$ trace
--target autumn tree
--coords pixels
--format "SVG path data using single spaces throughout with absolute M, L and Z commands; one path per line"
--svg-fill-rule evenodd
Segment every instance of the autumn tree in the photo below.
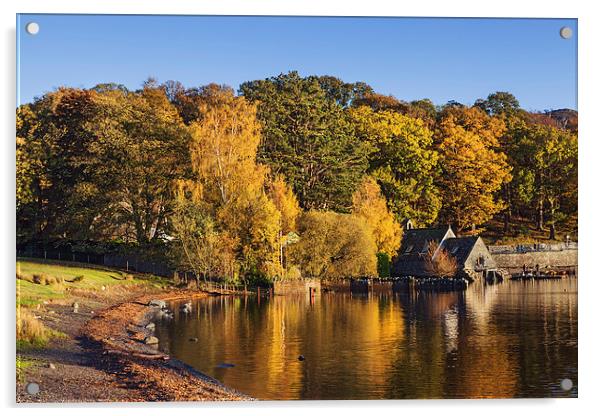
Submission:
M 16 114 L 16 180 L 17 242 L 34 238 L 39 238 L 44 234 L 48 222 L 47 218 L 51 215 L 48 211 L 47 192 L 51 185 L 48 178 L 48 170 L 47 166 L 49 162 L 48 141 L 43 131 L 46 127 L 45 121 L 41 119 L 39 113 L 42 106 L 39 102 L 23 105 L 18 108 Z
M 270 167 L 275 174 L 282 174 L 293 189 L 303 209 L 330 209 L 346 212 L 351 208 L 351 198 L 367 167 L 367 147 L 354 133 L 351 123 L 344 109 L 334 98 L 330 98 L 316 77 L 302 78 L 296 71 L 268 79 L 246 82 L 241 85 L 240 92 L 249 100 L 258 104 L 258 118 L 261 123 L 262 138 L 259 149 L 258 160 Z
M 187 88 L 178 81 L 167 81 L 160 86 L 164 89 L 166 95 L 170 101 L 177 109 L 184 122 L 188 125 L 195 121 L 199 121 L 202 117 L 203 107 L 207 105 L 211 105 L 216 104 L 215 100 L 219 100 L 221 93 L 233 95 L 234 91 L 231 87 L 214 83 L 211 83 L 203 86 Z
M 374 178 L 366 176 L 353 196 L 353 206 L 352 213 L 364 219 L 371 231 L 378 252 L 387 254 L 390 257 L 394 256 L 397 252 L 401 243 L 401 227 L 387 207 L 387 201 L 382 195 L 380 187 Z
M 16 196 L 17 210 L 27 204 L 34 200 L 33 184 L 36 176 L 36 167 L 40 162 L 39 145 L 34 139 L 37 126 L 35 115 L 32 111 L 30 105 L 25 105 L 17 108 L 16 119 Z
M 149 81 L 139 92 L 125 93 L 118 89 L 99 95 L 96 99 L 99 116 L 87 126 L 90 130 L 98 132 L 98 137 L 90 147 L 95 159 L 87 167 L 87 171 L 94 171 L 96 178 L 93 185 L 110 197 L 108 209 L 113 212 L 109 220 L 121 225 L 121 233 L 125 233 L 126 238 L 142 244 L 160 240 L 170 233 L 169 219 L 173 206 L 173 184 L 184 177 L 189 166 L 188 147 L 190 135 L 177 111 L 168 100 L 163 89 Z
M 230 280 L 235 280 L 238 272 L 238 265 L 235 258 L 234 249 L 235 241 L 225 233 L 219 233 L 216 227 L 215 221 L 208 213 L 199 193 L 200 189 L 195 187 L 194 182 L 182 181 L 176 185 L 175 196 L 175 201 L 172 219 L 174 234 L 178 239 L 178 244 L 175 249 L 176 256 L 182 259 L 179 264 L 194 272 L 198 288 L 201 278 L 206 282 L 208 278 L 212 278 L 217 276 Z
M 578 149 L 577 136 L 570 131 L 557 128 L 549 125 L 529 124 L 519 120 L 512 124 L 511 135 L 512 143 L 508 147 L 509 158 L 516 172 L 512 181 L 513 201 L 526 207 L 529 211 L 534 212 L 535 225 L 538 230 L 544 230 L 546 222 L 549 226 L 549 239 L 556 239 L 556 223 L 565 221 L 576 216 L 577 208 L 577 155 Z
M 213 219 L 218 232 L 230 236 L 235 240 L 234 253 L 244 276 L 263 274 L 271 277 L 281 274 L 278 250 L 281 216 L 276 206 L 264 191 L 266 183 L 267 167 L 256 163 L 257 150 L 260 139 L 260 127 L 256 117 L 256 107 L 244 98 L 234 96 L 232 92 L 224 89 L 215 89 L 210 97 L 201 104 L 198 120 L 191 123 L 190 128 L 192 137 L 190 151 L 194 186 L 200 190 L 196 193 L 206 215 Z
M 552 128 L 546 128 L 544 138 L 535 157 L 535 166 L 539 174 L 541 191 L 547 204 L 548 213 L 549 239 L 556 240 L 556 224 L 560 221 L 566 221 L 568 216 L 576 216 L 577 211 L 578 171 L 578 147 L 577 136 L 569 131 Z
M 456 275 L 458 268 L 457 262 L 453 256 L 448 251 L 443 248 L 439 249 L 439 243 L 430 240 L 427 250 L 425 254 L 425 270 L 431 275 L 439 277 L 453 277 Z
M 324 212 L 310 211 L 301 215 L 298 226 L 300 241 L 291 247 L 291 254 L 295 261 L 301 268 L 303 276 L 330 279 L 356 277 L 368 277 L 376 275 L 377 248 L 372 236 L 372 231 L 365 221 L 358 216 L 349 214 L 342 214 L 329 211 Z
M 292 190 L 285 181 L 283 177 L 279 175 L 269 181 L 268 186 L 269 196 L 271 200 L 280 214 L 279 229 L 279 259 L 281 271 L 281 278 L 285 276 L 287 270 L 286 257 L 287 246 L 296 242 L 298 237 L 296 233 L 296 223 L 301 211 L 297 199 Z
M 90 225 L 99 212 L 98 207 L 106 197 L 89 186 L 94 176 L 86 170 L 86 165 L 95 158 L 90 151 L 90 146 L 98 137 L 96 132 L 88 130 L 86 126 L 95 116 L 94 92 L 76 89 L 62 88 L 37 99 L 33 103 L 19 108 L 17 116 L 18 131 L 17 164 L 18 173 L 19 219 L 18 224 L 19 234 L 38 239 L 50 239 L 59 236 L 75 238 L 89 238 L 94 235 Z M 88 199 L 92 200 L 90 204 L 83 203 Z
M 385 95 L 373 92 L 369 92 L 357 98 L 353 101 L 353 107 L 368 107 L 377 112 L 382 111 L 389 111 L 403 113 L 407 112 L 409 108 L 408 104 L 391 95 Z
M 385 95 L 370 91 L 366 91 L 365 93 L 354 98 L 351 105 L 356 108 L 364 106 L 369 107 L 376 112 L 387 111 L 403 114 L 409 117 L 414 118 L 421 119 L 426 126 L 430 129 L 434 127 L 437 115 L 437 109 L 430 99 L 427 98 L 408 102 L 398 99 L 391 95 Z
M 381 187 L 390 209 L 395 215 L 398 222 L 411 217 L 417 224 L 428 225 L 435 220 L 441 206 L 441 200 L 434 182 L 437 167 L 438 155 L 432 148 L 433 143 L 432 132 L 426 128 L 421 120 L 390 111 L 376 112 L 364 106 L 349 110 L 358 136 L 370 145 L 374 150 L 370 155 L 370 165 L 369 170 Z
M 437 108 L 429 98 L 423 98 L 425 99 L 415 100 L 410 102 L 408 110 L 405 114 L 411 117 L 421 119 L 427 128 L 428 127 L 431 131 L 435 127 L 437 116 Z
M 511 169 L 506 160 L 506 156 L 499 151 L 499 138 L 503 133 L 506 125 L 500 120 L 489 116 L 478 108 L 449 107 L 442 116 L 438 124 L 436 136 L 437 147 L 440 157 L 441 174 L 438 181 L 442 199 L 442 207 L 439 217 L 440 222 L 454 224 L 458 229 L 463 230 L 483 224 L 504 208 L 504 202 L 497 196 L 503 184 L 511 181 Z
M 173 181 L 183 175 L 186 169 L 188 134 L 175 108 L 170 104 L 162 90 L 148 84 L 139 92 L 130 92 L 114 84 L 107 84 L 88 90 L 63 88 L 45 95 L 28 107 L 32 115 L 20 130 L 25 132 L 23 140 L 28 146 L 28 155 L 34 158 L 30 165 L 36 167 L 36 173 L 29 187 L 36 194 L 31 211 L 36 213 L 33 227 L 37 238 L 65 238 L 77 240 L 109 240 L 115 238 L 145 244 L 163 239 L 169 230 L 169 219 Z M 30 119 L 36 119 L 36 128 L 32 129 Z M 26 209 L 20 218 L 27 218 Z

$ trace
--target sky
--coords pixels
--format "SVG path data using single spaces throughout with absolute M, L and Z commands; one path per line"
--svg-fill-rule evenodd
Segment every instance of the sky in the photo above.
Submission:
M 429 97 L 435 104 L 444 104 L 451 100 L 469 104 L 496 91 L 512 92 L 526 110 L 537 111 L 562 108 L 577 109 L 577 19 L 488 19 L 307 17 L 54 15 L 17 14 L 17 104 L 26 103 L 61 86 L 89 88 L 100 83 L 114 82 L 136 90 L 150 76 L 161 82 L 176 79 L 189 88 L 213 82 L 232 86 L 236 90 L 243 81 L 266 78 L 294 70 L 303 75 L 333 75 L 347 82 L 364 81 L 380 93 L 408 101 Z M 28 22 L 37 22 L 40 28 L 38 34 L 30 35 L 24 30 Z M 573 29 L 573 38 L 563 39 L 558 32 L 564 25 Z

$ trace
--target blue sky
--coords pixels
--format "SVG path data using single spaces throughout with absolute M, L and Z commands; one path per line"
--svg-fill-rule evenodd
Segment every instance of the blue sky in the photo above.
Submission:
M 303 75 L 334 75 L 348 82 L 365 81 L 378 92 L 406 100 L 429 98 L 438 105 L 453 100 L 468 104 L 495 91 L 509 91 L 516 95 L 524 109 L 541 111 L 556 108 L 576 108 L 577 49 L 577 23 L 575 19 L 484 19 L 279 17 L 40 15 L 17 15 L 18 103 L 25 103 L 60 86 L 91 87 L 99 83 L 116 82 L 136 90 L 149 75 L 161 81 L 178 80 L 188 87 L 215 82 L 236 88 L 246 80 L 262 79 L 295 69 Z M 40 25 L 40 32 L 33 37 L 25 32 L 25 25 L 32 20 Z M 558 35 L 562 26 L 572 27 L 574 36 L 566 41 Z

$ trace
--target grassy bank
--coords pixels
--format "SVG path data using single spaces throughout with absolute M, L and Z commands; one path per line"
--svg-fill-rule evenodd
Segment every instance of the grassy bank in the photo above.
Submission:
M 74 263 L 38 260 L 39 259 L 18 259 L 16 266 L 17 278 L 17 306 L 34 306 L 45 301 L 66 299 L 71 291 L 103 291 L 117 285 L 121 286 L 132 285 L 149 285 L 159 287 L 164 287 L 169 283 L 166 279 L 150 275 L 133 274 L 118 270 L 100 267 L 93 267 L 80 263 Z
M 144 287 L 165 287 L 169 283 L 164 279 L 154 276 L 128 273 L 118 270 L 100 267 L 90 267 L 84 264 L 40 260 L 36 259 L 18 259 L 16 266 L 17 278 L 16 282 L 17 326 L 17 348 L 21 350 L 27 348 L 43 348 L 50 339 L 63 337 L 64 333 L 49 328 L 42 323 L 39 315 L 44 312 L 39 307 L 51 303 L 67 303 L 77 301 L 83 296 L 88 297 L 109 296 L 115 289 L 120 291 Z
M 152 401 L 235 400 L 248 398 L 230 390 L 208 378 L 191 371 L 176 360 L 168 359 L 153 346 L 145 345 L 140 335 L 153 333 L 145 325 L 152 310 L 147 303 L 152 299 L 192 299 L 199 296 L 210 296 L 205 292 L 176 289 L 168 280 L 141 274 L 132 274 L 119 270 L 81 264 L 38 261 L 34 259 L 18 259 L 17 270 L 18 305 L 17 310 L 17 352 L 15 364 L 17 387 L 17 402 L 129 402 Z M 40 392 L 35 395 L 27 394 L 26 387 L 30 381 L 40 384 Z

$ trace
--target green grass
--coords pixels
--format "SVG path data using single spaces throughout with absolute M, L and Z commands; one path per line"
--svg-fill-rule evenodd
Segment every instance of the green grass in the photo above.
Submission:
M 31 367 L 35 364 L 36 364 L 34 360 L 26 359 L 18 355 L 17 354 L 16 361 L 16 376 L 19 381 L 23 382 L 25 377 L 24 378 L 24 373 L 26 369 Z
M 86 267 L 79 263 L 72 264 L 40 261 L 31 259 L 18 259 L 16 266 L 17 274 L 28 280 L 17 279 L 17 305 L 30 306 L 48 300 L 65 298 L 67 288 L 74 288 L 88 290 L 101 290 L 102 286 L 146 284 L 157 287 L 163 287 L 169 284 L 167 280 L 159 277 L 147 275 L 135 275 L 131 278 L 126 278 L 128 273 L 113 269 L 94 267 Z M 62 278 L 65 283 L 49 285 L 37 284 L 30 282 L 34 274 L 43 274 Z
M 26 351 L 40 349 L 45 347 L 51 339 L 64 339 L 68 337 L 68 335 L 60 331 L 50 329 L 45 327 L 46 332 L 43 337 L 39 337 L 28 340 L 24 339 L 16 340 L 16 350 L 21 352 Z
M 41 285 L 26 281 L 17 279 L 17 304 L 20 306 L 32 306 L 42 302 L 45 300 L 59 299 L 64 297 L 64 286 L 51 286 Z

